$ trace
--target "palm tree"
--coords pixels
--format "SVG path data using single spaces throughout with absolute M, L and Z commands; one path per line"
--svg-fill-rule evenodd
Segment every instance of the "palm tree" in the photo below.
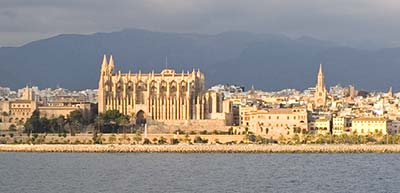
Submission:
M 104 116 L 103 118 L 102 114 L 98 115 L 95 119 L 95 129 L 93 133 L 102 132 L 102 127 L 103 127 L 105 123 Z

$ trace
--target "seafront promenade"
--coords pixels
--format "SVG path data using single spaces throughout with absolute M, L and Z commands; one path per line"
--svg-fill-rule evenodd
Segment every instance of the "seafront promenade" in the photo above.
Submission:
M 37 145 L 18 144 L 14 145 L 0 145 L 0 152 L 64 152 L 66 153 L 71 152 L 92 153 L 400 153 L 400 145 L 260 145 L 250 144 L 228 145 L 203 144 L 195 145 L 117 145 L 113 144 L 105 145 L 79 145 L 61 144 L 53 145 L 43 144 Z

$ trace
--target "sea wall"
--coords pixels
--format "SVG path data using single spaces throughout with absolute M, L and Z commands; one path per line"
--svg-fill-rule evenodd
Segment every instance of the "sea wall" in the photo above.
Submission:
M 192 135 L 178 134 L 180 135 L 172 134 L 149 134 L 146 136 L 142 133 L 139 143 L 143 143 L 145 138 L 149 139 L 152 143 L 154 139 L 165 138 L 168 143 L 169 143 L 171 139 L 177 139 L 183 142 L 188 137 L 192 142 L 198 136 L 208 141 L 208 143 L 216 143 L 217 141 L 221 143 L 233 142 L 237 143 L 244 140 L 245 136 L 243 135 Z M 60 136 L 56 134 L 41 134 L 36 137 L 43 140 L 39 143 L 46 144 L 93 144 L 93 134 L 77 134 L 74 136 L 67 135 L 65 136 Z M 111 143 L 118 144 L 130 144 L 137 143 L 134 139 L 137 135 L 135 134 L 100 134 L 97 136 L 101 137 L 103 144 L 107 144 Z M 8 144 L 23 143 L 32 143 L 28 141 L 33 137 L 29 137 L 25 134 L 21 135 L 15 135 L 11 138 L 8 134 L 4 136 L 0 136 L 0 143 L 3 141 Z M 114 141 L 110 142 L 111 136 L 114 136 Z
M 400 145 L 255 145 L 251 144 L 233 145 L 69 145 L 35 145 L 20 144 L 16 145 L 0 145 L 0 152 L 73 152 L 96 153 L 108 153 L 154 153 L 400 153 Z
M 222 131 L 227 132 L 231 126 L 226 126 L 225 124 L 225 120 L 212 119 L 209 119 L 205 120 L 166 120 L 162 121 L 158 120 L 153 120 L 148 122 L 148 132 L 151 133 L 172 133 L 178 129 L 187 132 L 193 131 L 197 132 L 202 131 L 212 132 L 216 130 L 218 131 Z

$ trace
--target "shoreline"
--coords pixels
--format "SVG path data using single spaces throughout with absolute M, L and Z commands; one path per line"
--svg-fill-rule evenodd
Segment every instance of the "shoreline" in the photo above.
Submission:
M 260 145 L 252 144 L 230 145 L 206 145 L 202 144 L 188 145 L 117 145 L 113 144 L 103 145 L 83 145 L 61 144 L 54 145 L 46 144 L 33 145 L 25 144 L 12 144 L 8 145 L 0 145 L 0 152 L 35 152 L 52 153 L 50 152 L 59 153 L 400 153 L 400 145 Z

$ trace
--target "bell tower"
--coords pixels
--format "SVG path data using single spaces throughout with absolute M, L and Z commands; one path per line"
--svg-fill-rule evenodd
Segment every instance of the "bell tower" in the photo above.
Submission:
M 322 64 L 320 64 L 317 81 L 314 97 L 315 103 L 317 107 L 325 106 L 326 104 L 327 93 L 326 88 L 324 82 L 324 77 L 322 68 Z

